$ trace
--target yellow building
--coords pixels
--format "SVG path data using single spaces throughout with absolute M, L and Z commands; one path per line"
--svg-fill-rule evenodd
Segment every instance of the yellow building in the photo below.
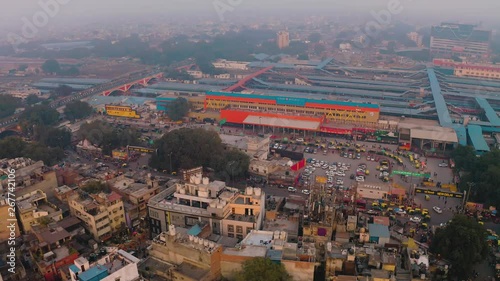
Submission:
M 69 201 L 69 203 L 71 214 L 81 219 L 84 223 L 85 228 L 99 241 L 103 241 L 109 239 L 113 233 L 120 229 L 125 223 L 125 213 L 122 198 L 117 192 L 112 192 L 109 194 L 101 193 L 97 195 L 87 195 L 83 197 L 80 195 L 73 196 Z
M 465 63 L 463 64 L 455 64 L 454 73 L 455 76 L 464 77 L 474 77 L 481 78 L 496 79 L 500 79 L 500 66 L 494 65 L 483 65 L 469 64 Z
M 20 221 L 22 225 L 25 232 L 31 232 L 32 226 L 52 222 L 58 221 L 62 219 L 62 212 L 58 207 L 51 203 L 47 199 L 47 195 L 42 190 L 36 190 L 29 193 L 23 195 L 17 198 L 17 206 L 19 214 Z

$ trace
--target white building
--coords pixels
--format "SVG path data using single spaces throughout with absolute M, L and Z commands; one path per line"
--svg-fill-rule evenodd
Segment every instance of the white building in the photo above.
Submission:
M 224 59 L 220 59 L 215 62 L 212 63 L 215 68 L 229 69 L 242 70 L 248 70 L 248 66 L 249 62 L 239 61 L 229 61 Z

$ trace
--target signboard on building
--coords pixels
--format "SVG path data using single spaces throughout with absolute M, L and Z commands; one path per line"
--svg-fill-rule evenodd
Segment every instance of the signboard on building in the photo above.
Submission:
M 105 105 L 106 114 L 110 116 L 124 117 L 129 118 L 134 118 L 138 119 L 142 117 L 137 113 L 137 111 L 133 109 L 129 106 L 121 106 L 109 105 Z
M 127 159 L 128 155 L 129 154 L 125 151 L 113 150 L 112 152 L 112 156 L 114 159 L 125 160 Z
M 130 152 L 131 151 L 142 153 L 147 153 L 152 154 L 157 152 L 157 149 L 143 147 L 135 146 L 127 146 L 127 150 Z
M 429 173 L 425 174 L 412 172 L 406 171 L 394 170 L 391 175 L 401 175 L 415 177 L 420 177 L 429 178 L 430 176 L 430 174 Z
M 181 170 L 181 172 L 183 180 L 187 182 L 191 177 L 192 175 L 201 174 L 203 173 L 203 168 L 204 167 L 200 167 L 202 166 L 187 170 Z
M 463 194 L 462 193 L 446 192 L 432 190 L 420 188 L 415 188 L 415 193 L 420 193 L 428 195 L 442 196 L 444 197 L 463 198 Z

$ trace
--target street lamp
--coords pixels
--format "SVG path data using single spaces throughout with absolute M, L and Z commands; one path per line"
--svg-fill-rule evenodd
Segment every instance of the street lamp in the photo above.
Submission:
M 169 155 L 170 165 L 170 172 L 172 175 L 172 153 L 174 152 L 171 152 L 167 155 Z
M 465 212 L 465 210 L 466 204 L 469 200 L 471 189 L 472 187 L 476 185 L 474 182 L 467 182 L 468 188 L 468 190 L 464 197 L 463 205 L 462 207 L 462 211 Z

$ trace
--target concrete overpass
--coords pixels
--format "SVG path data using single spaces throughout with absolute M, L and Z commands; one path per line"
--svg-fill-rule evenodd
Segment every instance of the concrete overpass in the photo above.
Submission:
M 137 85 L 148 86 L 148 84 L 151 80 L 160 78 L 164 75 L 161 72 L 159 73 L 152 74 L 142 78 L 131 81 L 104 91 L 103 90 L 102 95 L 107 96 L 108 96 L 113 92 L 118 91 L 123 92 L 127 92 L 132 86 Z

